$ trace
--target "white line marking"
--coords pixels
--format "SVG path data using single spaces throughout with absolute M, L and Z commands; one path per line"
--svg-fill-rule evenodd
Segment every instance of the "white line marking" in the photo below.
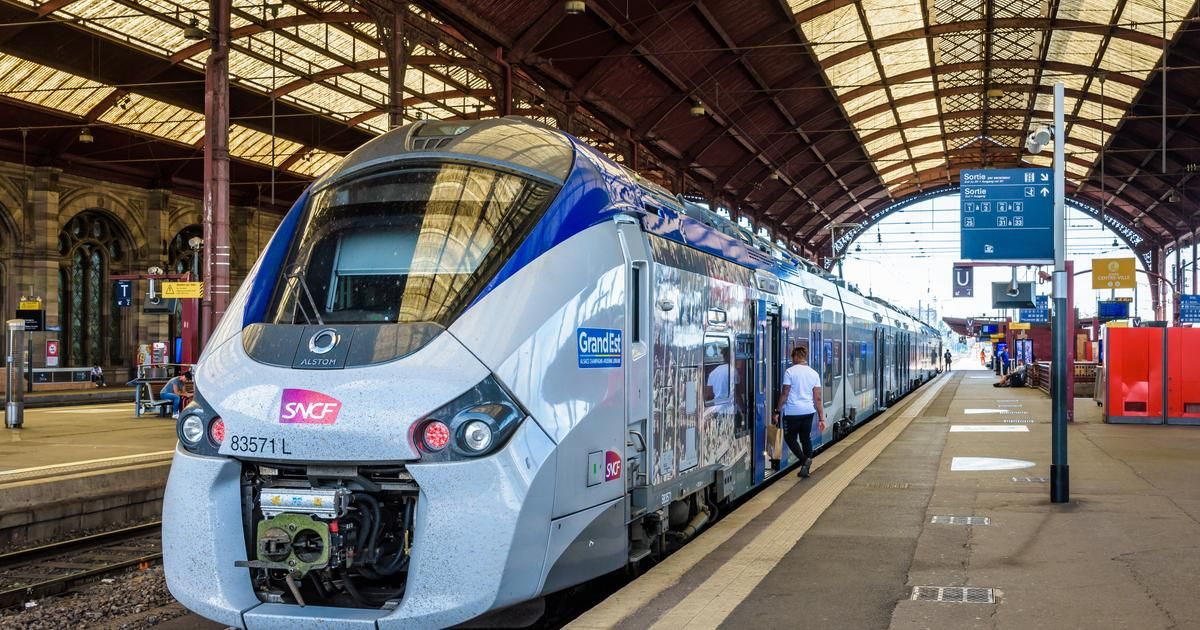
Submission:
M 1013 459 L 982 457 L 954 457 L 951 466 L 951 471 L 984 471 L 1015 470 L 1036 466 L 1035 462 Z
M 1001 425 L 952 425 L 949 432 L 962 432 L 966 433 L 977 432 L 1027 432 L 1030 430 L 1025 426 Z

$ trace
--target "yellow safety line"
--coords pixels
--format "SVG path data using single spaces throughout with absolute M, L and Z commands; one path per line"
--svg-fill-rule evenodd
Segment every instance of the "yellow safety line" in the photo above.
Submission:
M 792 474 L 773 483 L 683 548 L 652 568 L 646 573 L 567 625 L 569 630 L 590 630 L 613 627 L 630 615 L 643 607 L 664 591 L 678 583 L 682 576 L 740 531 L 744 526 L 755 519 L 801 481 Z M 872 433 L 868 431 L 859 431 L 838 442 L 820 454 L 814 461 L 812 470 L 817 470 Z M 922 398 L 908 407 L 925 406 Z M 886 421 L 888 410 L 876 421 Z
M 911 422 L 939 392 L 948 379 L 940 379 L 937 386 L 927 391 L 890 424 L 800 498 L 741 550 L 654 624 L 653 629 L 683 628 L 694 629 L 719 627 L 738 605 L 742 603 L 842 492 Z

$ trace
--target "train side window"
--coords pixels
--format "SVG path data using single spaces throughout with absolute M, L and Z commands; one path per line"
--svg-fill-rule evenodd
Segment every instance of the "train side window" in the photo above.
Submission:
M 730 366 L 730 345 L 727 337 L 711 335 L 705 337 L 704 348 L 704 365 L 705 383 L 704 394 L 706 406 L 719 401 L 727 400 L 731 397 L 733 376 Z
M 842 374 L 842 345 L 841 341 L 834 341 L 832 348 L 832 358 L 833 378 L 836 379 L 841 378 Z
M 735 369 L 733 376 L 733 392 L 735 407 L 735 437 L 739 437 L 748 433 L 752 423 L 751 419 L 754 414 L 754 380 L 752 372 L 754 357 L 754 337 L 750 335 L 737 335 L 734 355 Z
M 823 388 L 832 388 L 833 384 L 833 374 L 834 370 L 833 355 L 833 346 L 831 341 L 825 341 L 823 345 L 822 378 L 823 383 Z

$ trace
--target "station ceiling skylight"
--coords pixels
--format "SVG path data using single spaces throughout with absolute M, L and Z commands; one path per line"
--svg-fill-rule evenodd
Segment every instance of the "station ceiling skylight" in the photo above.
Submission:
M 1102 148 L 1162 58 L 1164 32 L 1169 42 L 1192 7 L 1192 0 L 1166 0 L 1165 16 L 1161 0 L 1065 0 L 1049 4 L 1039 0 L 852 0 L 790 0 L 790 7 L 879 176 L 893 194 L 903 194 L 926 184 L 949 183 L 959 165 L 1048 164 L 1049 157 L 1022 155 L 1024 137 L 1031 124 L 1053 120 L 1053 84 L 1062 81 L 1066 87 L 1067 176 L 1076 181 L 1086 179 Z

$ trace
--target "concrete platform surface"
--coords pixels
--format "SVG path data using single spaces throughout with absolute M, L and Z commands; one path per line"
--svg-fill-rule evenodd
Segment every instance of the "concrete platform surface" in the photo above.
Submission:
M 150 453 L 170 452 L 174 449 L 176 438 L 174 420 L 151 415 L 135 416 L 132 403 L 110 403 L 95 405 L 26 409 L 22 429 L 0 429 L 0 475 L 26 469 Z
M 1200 628 L 1200 492 L 1200 427 L 1106 425 L 1091 399 L 1076 399 L 1076 422 L 1068 429 L 1072 501 L 1052 505 L 1048 485 L 1051 450 L 1050 401 L 1040 390 L 993 388 L 994 376 L 976 369 L 943 375 L 820 456 L 811 479 L 785 478 L 765 489 L 684 548 L 570 624 L 569 628 L 714 628 L 777 627 L 914 629 L 929 628 Z M 913 599 L 914 587 L 980 587 L 983 604 Z M 986 517 L 988 524 L 964 524 L 946 517 Z M 943 601 L 964 595 L 959 589 L 941 590 Z M 921 589 L 920 596 L 937 594 L 936 589 Z

